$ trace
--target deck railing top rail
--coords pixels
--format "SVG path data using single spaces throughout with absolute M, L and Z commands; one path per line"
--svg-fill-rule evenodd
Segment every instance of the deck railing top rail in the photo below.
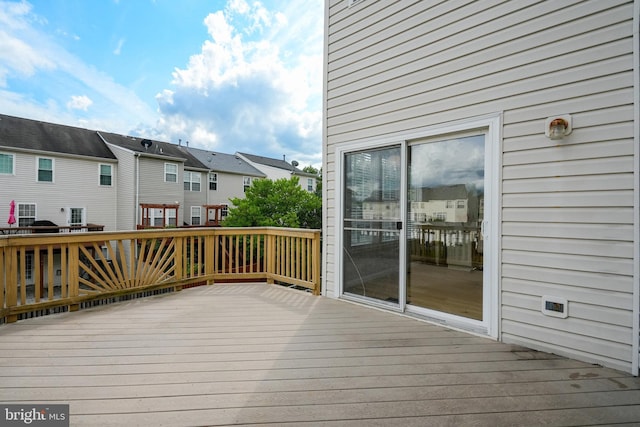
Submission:
M 104 225 L 92 224 L 87 224 L 85 225 L 64 226 L 52 225 L 29 226 L 19 227 L 0 227 L 0 235 L 24 235 L 50 233 L 67 233 L 90 232 L 102 232 L 104 229 Z

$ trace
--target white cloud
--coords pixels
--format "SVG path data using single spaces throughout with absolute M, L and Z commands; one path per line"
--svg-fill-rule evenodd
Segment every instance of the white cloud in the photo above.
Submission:
M 203 43 L 200 53 L 192 56 L 185 68 L 175 70 L 171 89 L 164 90 L 156 96 L 166 129 L 172 135 L 171 140 L 188 139 L 194 146 L 225 151 L 245 151 L 279 158 L 284 154 L 299 161 L 302 165 L 319 163 L 321 158 L 322 22 L 322 0 L 293 5 L 289 2 L 282 2 L 287 8 L 279 11 L 269 10 L 260 2 L 247 3 L 243 0 L 229 0 L 224 10 L 209 14 L 204 21 L 211 38 Z
M 29 32 L 31 11 L 31 5 L 25 2 L 15 3 L 10 3 L 0 2 L 0 47 L 0 87 L 6 87 L 6 81 L 7 77 L 13 74 L 17 74 L 28 77 L 33 75 L 39 69 L 51 69 L 55 68 L 55 63 L 33 47 L 30 43 L 14 35 L 23 32 Z
M 80 110 L 87 111 L 88 107 L 92 105 L 93 101 L 88 97 L 84 95 L 79 96 L 72 96 L 70 101 L 67 102 L 67 108 Z
M 484 159 L 485 155 L 484 142 L 484 136 L 472 136 L 463 138 L 454 139 L 412 146 L 411 157 L 419 161 L 412 161 L 410 182 L 412 186 L 433 188 L 441 186 L 463 184 L 480 189 L 484 189 Z
M 46 20 L 33 13 L 31 5 L 26 2 L 4 2 L 0 0 L 0 88 L 5 88 L 4 95 L 0 99 L 0 111 L 33 119 L 73 125 L 80 125 L 95 129 L 104 129 L 115 132 L 128 133 L 142 122 L 147 129 L 156 123 L 159 115 L 139 98 L 134 91 L 115 82 L 111 77 L 89 65 L 68 51 L 49 34 Z M 8 81 L 15 81 L 18 85 L 30 85 L 29 93 L 13 93 Z M 85 111 L 91 105 L 91 117 L 77 116 L 74 112 Z M 72 99 L 72 92 L 84 92 L 86 98 Z
M 113 52 L 114 55 L 120 55 L 122 50 L 122 48 L 125 42 L 125 40 L 126 39 L 122 38 L 118 41 L 118 43 L 116 47 Z

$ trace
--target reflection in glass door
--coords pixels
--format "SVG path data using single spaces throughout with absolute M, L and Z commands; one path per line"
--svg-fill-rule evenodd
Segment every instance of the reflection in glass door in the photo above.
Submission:
M 400 198 L 401 178 L 401 155 L 400 146 L 345 154 L 345 177 L 343 212 L 343 293 L 376 299 L 387 303 L 398 304 L 399 300 L 400 257 L 400 233 L 402 221 Z
M 407 245 L 408 262 L 407 269 L 407 304 L 477 320 L 483 320 L 483 242 L 482 227 L 484 216 L 484 190 L 485 134 L 410 145 L 408 151 L 408 198 Z

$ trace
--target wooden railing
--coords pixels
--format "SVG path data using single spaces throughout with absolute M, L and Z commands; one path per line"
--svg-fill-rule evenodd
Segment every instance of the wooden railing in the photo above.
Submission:
M 126 232 L 71 233 L 67 234 L 0 236 L 0 321 L 15 322 L 21 314 L 56 309 L 75 311 L 87 302 L 169 289 L 178 290 L 187 285 L 200 284 L 212 284 L 216 281 L 261 281 L 285 283 L 309 289 L 317 296 L 320 291 L 320 231 L 263 227 L 259 228 L 204 228 L 145 230 Z
M 52 225 L 15 227 L 0 227 L 0 235 L 32 234 L 51 233 L 75 233 L 82 232 L 103 231 L 105 225 L 91 224 L 76 226 L 64 226 Z

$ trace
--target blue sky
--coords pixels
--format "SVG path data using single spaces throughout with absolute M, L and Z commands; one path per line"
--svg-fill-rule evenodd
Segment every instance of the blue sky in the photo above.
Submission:
M 91 0 L 47 0 L 13 1 L 0 0 L 0 113 L 80 127 L 146 137 L 176 143 L 180 139 L 194 147 L 230 153 L 238 151 L 278 158 L 296 159 L 302 166 L 312 164 L 319 167 L 321 160 L 323 0 L 288 1 L 284 0 Z

